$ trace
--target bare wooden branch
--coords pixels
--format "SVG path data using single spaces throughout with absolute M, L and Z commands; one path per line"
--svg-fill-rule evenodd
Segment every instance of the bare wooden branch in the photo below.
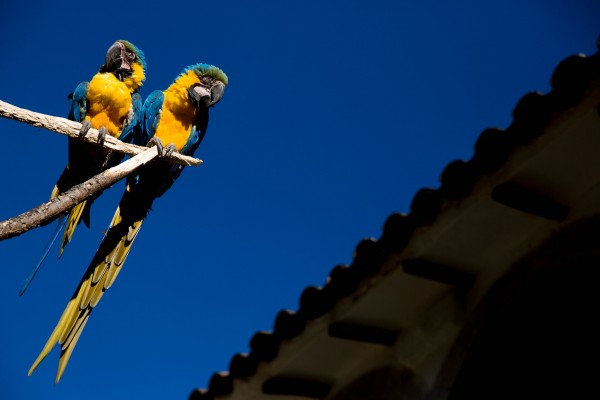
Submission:
M 78 135 L 82 124 L 67 119 L 39 113 L 20 108 L 0 100 L 0 117 L 11 119 L 27 123 L 34 126 L 43 128 L 57 132 L 75 138 L 90 142 L 97 143 L 98 130 L 91 128 L 86 136 L 82 138 Z M 104 146 L 112 150 L 132 156 L 142 153 L 147 148 L 131 144 L 125 143 L 109 135 L 106 135 Z M 187 166 L 198 166 L 203 162 L 199 159 L 183 155 L 179 153 L 173 153 L 171 160 L 176 163 Z
M 132 173 L 135 169 L 148 162 L 158 155 L 157 148 L 144 148 L 143 152 L 114 167 L 109 169 L 78 185 L 65 192 L 56 198 L 33 209 L 10 219 L 0 222 L 0 241 L 17 236 L 29 230 L 46 224 L 57 218 L 60 214 L 69 210 L 76 205 L 99 191 L 105 189 L 121 179 Z

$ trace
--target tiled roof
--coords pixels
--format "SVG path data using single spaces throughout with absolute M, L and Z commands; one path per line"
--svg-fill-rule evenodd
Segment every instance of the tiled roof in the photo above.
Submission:
M 331 271 L 323 287 L 307 287 L 300 296 L 298 311 L 282 310 L 275 316 L 273 332 L 258 332 L 250 339 L 250 353 L 233 355 L 227 372 L 214 373 L 206 389 L 194 390 L 190 396 L 192 400 L 210 399 L 297 398 L 322 398 L 334 394 L 359 375 L 374 368 L 390 354 L 426 376 L 436 376 L 440 363 L 435 354 L 447 354 L 470 311 L 477 305 L 491 285 L 521 257 L 564 226 L 584 216 L 600 212 L 600 203 L 590 200 L 599 197 L 600 166 L 594 166 L 600 144 L 600 55 L 568 57 L 556 67 L 551 80 L 552 89 L 548 94 L 530 93 L 522 97 L 513 111 L 513 121 L 507 129 L 486 129 L 479 135 L 472 159 L 452 161 L 442 172 L 440 188 L 423 188 L 415 194 L 408 214 L 393 214 L 385 221 L 381 238 L 363 240 L 356 247 L 352 264 L 336 266 Z M 428 330 L 427 324 L 438 324 L 436 330 Z M 360 359 L 364 367 L 355 364 Z

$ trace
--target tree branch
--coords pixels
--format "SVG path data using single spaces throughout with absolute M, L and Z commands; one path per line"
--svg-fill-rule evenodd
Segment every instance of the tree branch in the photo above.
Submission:
M 103 190 L 130 174 L 136 169 L 156 157 L 158 153 L 156 148 L 144 148 L 144 151 L 122 163 L 103 172 L 63 193 L 58 197 L 31 210 L 10 219 L 0 222 L 0 241 L 17 236 L 31 229 L 47 224 L 59 216 L 98 191 Z
M 86 136 L 82 138 L 79 134 L 81 127 L 80 123 L 63 118 L 38 113 L 17 107 L 0 100 L 0 117 L 11 119 L 27 123 L 36 127 L 40 127 L 66 135 L 70 137 L 83 140 L 88 142 L 97 143 L 98 130 L 91 128 Z M 109 149 L 132 156 L 142 153 L 147 148 L 131 144 L 125 143 L 109 135 L 106 135 L 104 146 Z M 198 166 L 203 162 L 199 159 L 183 155 L 179 153 L 173 153 L 171 160 L 172 162 L 187 166 Z

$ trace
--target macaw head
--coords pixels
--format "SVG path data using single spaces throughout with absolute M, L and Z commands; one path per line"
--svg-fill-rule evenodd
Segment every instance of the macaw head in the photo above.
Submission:
M 222 70 L 212 65 L 201 63 L 187 67 L 181 75 L 182 77 L 189 76 L 195 78 L 191 80 L 187 89 L 189 100 L 198 108 L 208 108 L 214 106 L 223 96 L 225 87 L 228 83 L 228 77 Z
M 106 72 L 114 74 L 116 78 L 123 82 L 133 91 L 137 91 L 143 83 L 145 79 L 146 62 L 145 61 L 144 53 L 131 43 L 125 40 L 118 40 L 107 50 L 105 64 L 100 68 L 100 72 Z

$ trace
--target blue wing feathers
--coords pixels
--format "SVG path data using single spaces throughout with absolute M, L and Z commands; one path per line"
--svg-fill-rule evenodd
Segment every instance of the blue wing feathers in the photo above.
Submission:
M 141 125 L 142 121 L 142 99 L 140 94 L 136 93 L 132 95 L 132 103 L 129 118 L 125 122 L 123 130 L 119 136 L 119 140 L 126 142 L 134 141 L 134 143 L 142 145 L 137 142 L 143 142 Z
M 78 122 L 82 122 L 85 116 L 87 109 L 87 102 L 86 97 L 89 86 L 89 82 L 81 82 L 76 88 L 72 96 L 72 100 L 71 107 L 68 118 Z
M 164 95 L 162 91 L 153 91 L 146 99 L 143 106 L 143 133 L 142 137 L 143 143 L 135 143 L 137 144 L 145 146 L 150 139 L 155 134 L 161 115 L 161 111 L 164 100 Z

